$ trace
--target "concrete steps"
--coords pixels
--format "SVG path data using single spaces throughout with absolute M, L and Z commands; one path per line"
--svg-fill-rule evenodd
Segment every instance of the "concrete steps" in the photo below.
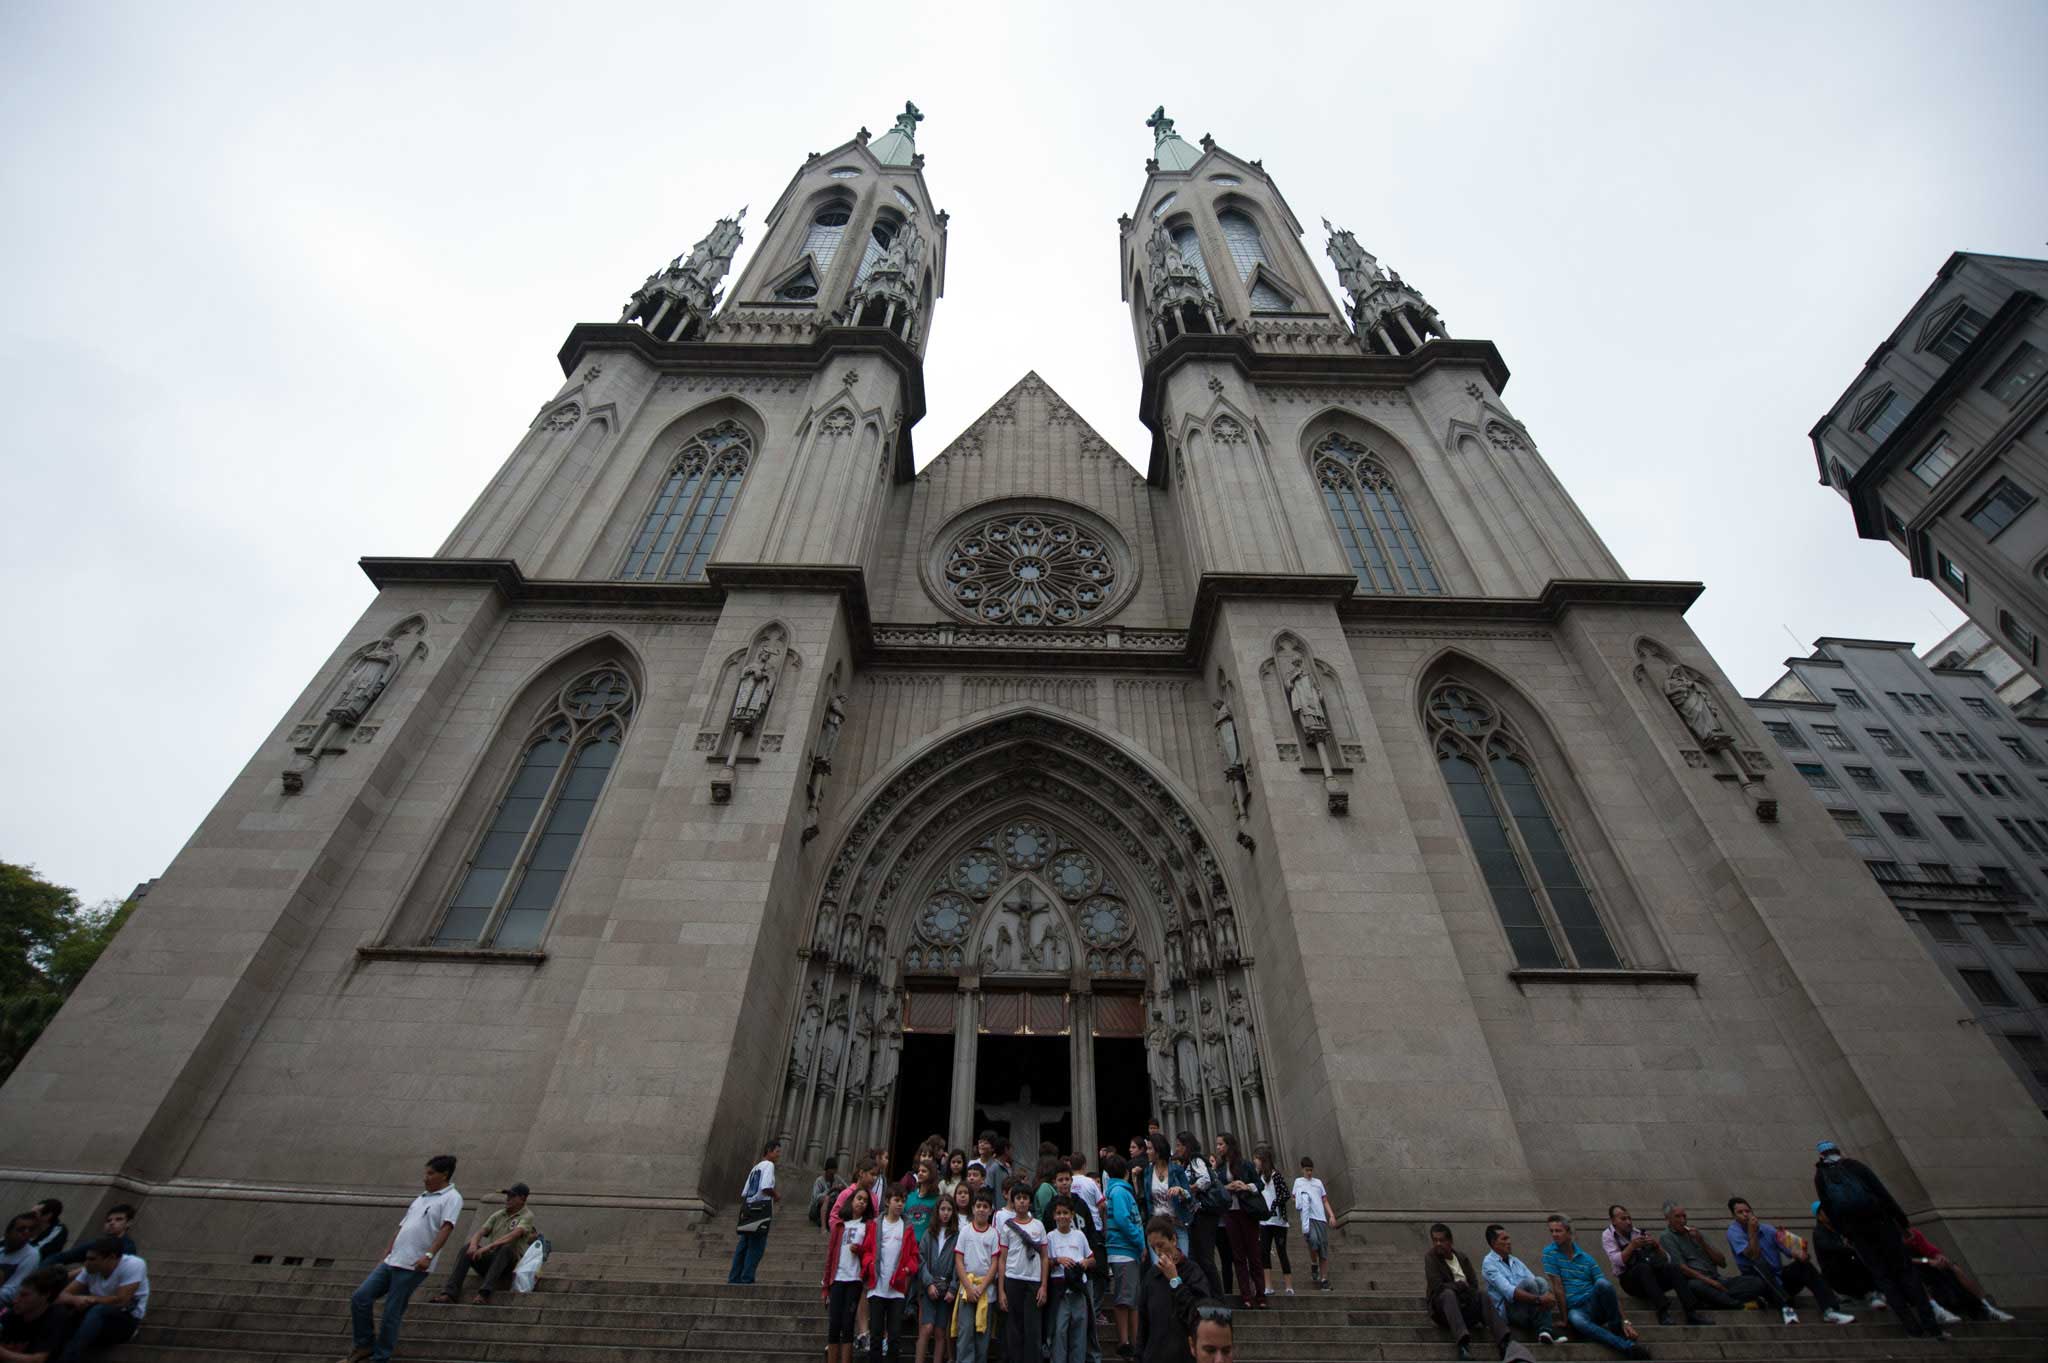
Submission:
M 606 1250 L 556 1254 L 533 1294 L 501 1293 L 493 1306 L 431 1304 L 440 1275 L 412 1299 L 398 1355 L 406 1363 L 811 1363 L 823 1351 L 824 1327 L 816 1274 L 822 1249 L 807 1235 L 773 1242 L 755 1287 L 731 1287 L 723 1282 L 730 1251 L 710 1239 L 658 1245 L 635 1257 Z M 346 1299 L 369 1265 L 260 1265 L 206 1257 L 153 1258 L 151 1314 L 143 1331 L 121 1354 L 134 1363 L 333 1363 L 349 1350 Z M 1340 1290 L 1273 1297 L 1270 1311 L 1238 1314 L 1242 1356 L 1278 1363 L 1420 1363 L 1448 1358 L 1452 1349 L 1421 1306 L 1414 1255 L 1370 1245 L 1342 1254 L 1334 1274 Z M 1908 1341 L 1888 1313 L 1863 1313 L 1853 1326 L 1825 1326 L 1814 1311 L 1796 1328 L 1758 1312 L 1717 1312 L 1713 1327 L 1646 1325 L 1639 1310 L 1632 1315 L 1659 1359 L 1695 1363 L 1853 1363 L 1921 1359 L 2032 1363 L 2048 1358 L 2048 1313 L 2030 1312 L 2013 1325 L 1959 1325 L 1954 1343 Z M 1576 1343 L 1538 1351 L 1546 1363 L 1588 1363 L 1612 1356 L 1594 1345 Z

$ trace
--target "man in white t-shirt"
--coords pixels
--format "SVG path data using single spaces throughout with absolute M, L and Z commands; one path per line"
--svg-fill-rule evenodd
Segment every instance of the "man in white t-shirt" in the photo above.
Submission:
M 976 1192 L 972 1204 L 972 1223 L 959 1232 L 955 1247 L 959 1291 L 955 1305 L 956 1363 L 986 1363 L 989 1345 L 989 1328 L 993 1318 L 995 1284 L 992 1280 L 1003 1254 L 1000 1234 L 992 1224 L 994 1197 L 985 1188 Z
M 1078 1228 L 1076 1198 L 1056 1197 L 1052 1205 L 1054 1228 L 1047 1237 L 1046 1257 L 1049 1264 L 1049 1290 L 1052 1296 L 1052 1338 L 1051 1363 L 1082 1363 L 1088 1355 L 1092 1302 L 1086 1279 L 1095 1262 L 1088 1237 Z
M 86 1252 L 83 1272 L 71 1282 L 59 1299 L 60 1305 L 82 1313 L 64 1357 L 80 1357 L 109 1350 L 135 1335 L 146 1314 L 150 1288 L 144 1259 L 124 1253 L 119 1239 L 101 1236 Z
M 354 1345 L 347 1363 L 384 1363 L 391 1358 L 410 1296 L 433 1270 L 435 1258 L 452 1233 L 463 1211 L 463 1198 L 452 1182 L 457 1158 L 439 1154 L 427 1162 L 422 1179 L 424 1191 L 411 1202 L 383 1258 L 350 1298 Z M 380 1296 L 386 1299 L 381 1327 L 373 1329 L 373 1306 Z
M 1011 1184 L 1009 1217 L 999 1229 L 1002 1237 L 1006 1358 L 1020 1360 L 1040 1358 L 1041 1328 L 1040 1311 L 1047 1299 L 1045 1247 L 1048 1233 L 1032 1212 L 1032 1191 L 1020 1180 Z
M 780 1197 L 775 1178 L 781 1143 L 778 1139 L 771 1139 L 764 1146 L 761 1159 L 750 1172 L 741 1192 L 740 1232 L 728 1276 L 728 1284 L 752 1285 L 765 1248 L 769 1227 L 769 1215 Z
M 1300 1175 L 1293 1184 L 1292 1195 L 1300 1216 L 1303 1237 L 1310 1254 L 1313 1281 L 1320 1290 L 1331 1290 L 1328 1273 L 1328 1231 L 1332 1214 L 1325 1186 L 1316 1175 L 1313 1159 L 1303 1158 L 1300 1163 Z

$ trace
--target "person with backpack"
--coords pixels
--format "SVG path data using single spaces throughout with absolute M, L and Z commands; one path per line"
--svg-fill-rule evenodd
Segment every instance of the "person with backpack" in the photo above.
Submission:
M 729 1270 L 728 1283 L 735 1285 L 753 1285 L 760 1260 L 764 1253 L 774 1206 L 781 1198 L 775 1182 L 775 1169 L 780 1153 L 780 1141 L 772 1138 L 764 1146 L 761 1160 L 752 1168 L 742 1190 L 737 1242 Z
M 1222 1235 L 1223 1216 L 1232 1204 L 1232 1195 L 1226 1186 L 1229 1176 L 1221 1170 L 1213 1170 L 1201 1155 L 1201 1149 L 1192 1133 L 1180 1132 L 1174 1139 L 1174 1159 L 1185 1171 L 1195 1198 L 1195 1213 L 1190 1233 L 1191 1260 L 1201 1268 L 1204 1282 L 1221 1295 L 1231 1293 L 1233 1279 L 1229 1244 Z M 1219 1272 L 1218 1254 L 1220 1247 L 1222 1258 Z
M 1910 1221 L 1878 1176 L 1863 1163 L 1846 1157 L 1832 1140 L 1819 1141 L 1814 1181 L 1815 1193 L 1828 1220 L 1867 1270 L 1908 1336 L 1949 1337 L 1936 1320 L 1926 1289 L 1908 1254 L 1903 1235 Z
M 1140 1273 L 1147 1246 L 1145 1223 L 1137 1194 L 1132 1190 L 1124 1157 L 1113 1152 L 1105 1156 L 1103 1170 L 1107 1190 L 1105 1244 L 1111 1286 L 1109 1296 L 1118 1335 L 1118 1355 L 1124 1359 L 1133 1358 Z
M 835 1204 L 846 1185 L 838 1176 L 838 1162 L 836 1157 L 828 1157 L 824 1162 L 822 1172 L 814 1179 L 808 1213 L 809 1223 L 824 1229 L 824 1212 Z

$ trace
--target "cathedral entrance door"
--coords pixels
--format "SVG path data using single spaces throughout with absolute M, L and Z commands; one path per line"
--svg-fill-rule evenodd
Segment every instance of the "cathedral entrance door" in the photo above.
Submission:
M 1070 1042 L 1067 1036 L 984 1035 L 979 1038 L 975 1088 L 974 1131 L 994 1130 L 1012 1141 L 1015 1171 L 1028 1178 L 1036 1166 L 1041 1142 L 1051 1140 L 1061 1154 L 1071 1151 L 1073 1138 Z

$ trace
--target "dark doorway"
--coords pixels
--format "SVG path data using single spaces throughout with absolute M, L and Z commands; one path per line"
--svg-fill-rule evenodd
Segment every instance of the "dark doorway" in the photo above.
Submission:
M 1124 1153 L 1131 1139 L 1143 1135 L 1150 1119 L 1157 1115 L 1151 1111 L 1151 1089 L 1145 1061 L 1143 1040 L 1136 1037 L 1099 1037 L 1093 1040 L 1098 1128 L 1097 1141 Z
M 891 1170 L 913 1173 L 911 1159 L 919 1144 L 932 1134 L 948 1131 L 955 1038 L 950 1034 L 909 1034 L 905 1034 L 897 1084 L 897 1111 L 891 1146 Z M 841 1170 L 842 1178 L 851 1171 Z
M 1019 1145 L 1014 1151 L 1017 1173 L 1028 1177 L 1037 1164 L 1037 1142 L 1052 1140 L 1063 1153 L 1070 1148 L 1073 1131 L 1069 1042 L 1065 1036 L 983 1035 L 979 1040 L 975 1094 L 974 1134 L 991 1129 L 1019 1143 L 1019 1126 L 1035 1121 L 1038 1135 L 1028 1150 Z M 1023 1093 L 1029 1087 L 1028 1117 L 1024 1114 Z

